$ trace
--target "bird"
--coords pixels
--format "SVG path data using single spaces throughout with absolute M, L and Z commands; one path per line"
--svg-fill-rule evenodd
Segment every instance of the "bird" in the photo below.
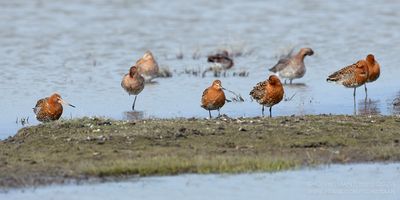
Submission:
M 46 122 L 58 120 L 61 116 L 63 112 L 63 108 L 62 104 L 65 104 L 75 108 L 75 106 L 64 101 L 58 93 L 54 93 L 49 97 L 43 98 L 38 100 L 35 107 L 33 109 L 34 114 L 35 112 L 36 118 L 37 120 L 41 122 Z
M 215 54 L 213 55 L 209 55 L 207 59 L 208 62 L 213 63 L 219 65 L 225 70 L 232 68 L 234 64 L 233 60 L 230 56 L 229 58 L 229 53 L 225 50 L 220 53 Z
M 225 94 L 223 90 L 224 89 L 221 84 L 221 80 L 214 80 L 211 86 L 205 89 L 202 95 L 201 102 L 201 107 L 209 111 L 209 115 L 210 119 L 212 118 L 211 114 L 211 110 L 218 110 L 219 117 L 220 115 L 220 108 L 224 106 L 226 99 Z
M 138 94 L 144 89 L 145 81 L 145 80 L 143 76 L 139 74 L 138 69 L 136 66 L 131 66 L 133 67 L 130 67 L 129 73 L 125 74 L 122 79 L 121 83 L 121 87 L 130 95 L 135 95 L 134 101 L 132 106 L 132 110 L 135 110 L 135 104 L 137 97 Z
M 368 54 L 365 59 L 367 63 L 368 67 L 368 77 L 367 82 L 373 82 L 377 80 L 379 78 L 380 74 L 380 67 L 379 63 L 375 60 L 375 58 L 373 54 Z M 364 84 L 365 88 L 366 98 L 367 96 L 367 89 L 366 84 Z
M 251 90 L 250 95 L 253 99 L 255 99 L 258 103 L 262 105 L 262 115 L 264 118 L 264 106 L 269 107 L 269 113 L 270 113 L 269 117 L 272 117 L 272 106 L 273 106 L 277 104 L 283 99 L 284 93 L 284 89 L 280 80 L 276 75 L 270 75 L 268 79 L 264 81 L 257 83 L 257 85 Z
M 277 74 L 281 78 L 285 79 L 284 83 L 286 84 L 286 79 L 289 79 L 290 83 L 291 84 L 292 84 L 292 80 L 295 79 L 302 78 L 305 74 L 306 70 L 305 66 L 304 61 L 305 56 L 310 56 L 314 54 L 314 51 L 310 48 L 301 48 L 299 52 L 295 55 L 289 55 L 285 57 L 280 59 L 277 64 L 268 70 L 270 71 Z
M 355 112 L 356 100 L 355 102 L 356 94 L 356 88 L 361 86 L 365 84 L 368 80 L 368 64 L 366 60 L 360 60 L 355 63 L 351 65 L 345 67 L 339 70 L 328 76 L 327 81 L 330 82 L 335 82 L 344 86 L 348 88 L 354 88 L 353 96 L 354 100 L 354 110 Z
M 151 82 L 154 78 L 158 77 L 159 73 L 159 68 L 158 64 L 155 59 L 151 51 L 149 50 L 145 52 L 145 53 L 135 64 L 136 67 L 139 74 L 142 75 L 146 82 Z

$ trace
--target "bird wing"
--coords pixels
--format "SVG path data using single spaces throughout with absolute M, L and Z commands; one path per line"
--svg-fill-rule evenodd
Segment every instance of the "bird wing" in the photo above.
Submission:
M 206 105 L 203 105 L 203 99 L 207 96 L 208 90 L 210 88 L 206 88 L 203 92 L 202 97 L 202 103 L 201 107 L 204 107 Z
M 265 88 L 267 84 L 267 81 L 263 81 L 263 82 L 256 83 L 258 84 L 251 90 L 250 95 L 253 99 L 257 100 L 261 100 L 266 94 L 266 92 Z
M 137 60 L 135 64 L 136 67 L 137 65 L 138 69 L 146 60 L 145 60 L 142 58 L 141 58 Z
M 288 50 L 286 54 L 284 52 L 283 54 L 279 56 L 279 60 L 280 59 L 290 58 L 294 56 L 294 47 L 290 48 L 289 52 Z
M 288 66 L 289 66 L 290 62 L 290 58 L 282 58 L 284 59 L 280 59 L 276 65 L 269 69 L 269 71 L 276 73 L 276 72 L 281 71 Z
M 202 98 L 207 95 L 208 91 L 208 88 L 207 88 L 203 91 Z
M 34 113 L 37 115 L 40 111 L 46 102 L 47 102 L 48 98 L 45 98 L 38 100 L 34 108 L 33 109 Z
M 347 66 L 339 70 L 328 76 L 327 81 L 335 81 L 333 82 L 339 81 L 346 80 L 352 76 L 353 74 L 357 63 L 354 63 L 354 64 Z

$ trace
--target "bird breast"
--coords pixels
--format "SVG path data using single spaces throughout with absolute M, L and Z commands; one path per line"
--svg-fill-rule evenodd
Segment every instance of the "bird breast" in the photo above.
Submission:
M 136 95 L 140 93 L 144 88 L 144 81 L 143 77 L 139 76 L 134 76 L 133 78 L 126 74 L 123 79 L 121 83 L 121 86 L 130 94 Z

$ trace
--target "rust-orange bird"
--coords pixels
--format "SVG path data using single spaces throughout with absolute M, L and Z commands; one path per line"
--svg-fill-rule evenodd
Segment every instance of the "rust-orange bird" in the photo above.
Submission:
M 374 55 L 370 54 L 368 55 L 367 55 L 366 59 L 365 59 L 367 63 L 368 67 L 368 78 L 367 82 L 372 82 L 378 79 L 380 75 L 380 66 L 378 62 L 375 59 Z M 367 88 L 365 83 L 365 91 L 367 97 Z
M 330 82 L 335 82 L 344 86 L 348 88 L 354 88 L 353 96 L 354 100 L 354 105 L 355 107 L 355 102 L 356 88 L 361 86 L 367 82 L 368 78 L 368 65 L 366 60 L 360 60 L 355 63 L 339 70 L 328 76 L 327 81 Z
M 262 82 L 259 82 L 253 89 L 250 93 L 250 96 L 254 99 L 260 104 L 262 105 L 262 116 L 264 116 L 264 106 L 265 106 L 269 107 L 269 111 L 270 115 L 268 116 L 272 117 L 272 106 L 279 103 L 283 98 L 284 93 L 284 89 L 280 80 L 276 75 L 270 75 L 268 79 Z
M 56 93 L 54 93 L 49 97 L 48 97 L 38 100 L 35 107 L 34 106 L 33 110 L 36 115 L 37 120 L 43 122 L 47 122 L 57 120 L 60 118 L 63 112 L 63 108 L 62 104 L 65 104 L 74 107 L 73 105 L 68 103 L 61 98 L 60 94 Z
M 223 91 L 224 88 L 222 87 L 221 82 L 220 80 L 214 80 L 211 86 L 204 90 L 201 101 L 201 107 L 209 111 L 209 116 L 211 119 L 211 110 L 218 110 L 218 114 L 220 115 L 220 109 L 225 103 L 226 99 L 225 95 Z
M 137 96 L 144 88 L 145 79 L 138 73 L 137 68 L 136 66 L 132 66 L 127 74 L 124 75 L 122 80 L 121 83 L 122 88 L 130 95 L 135 95 L 134 101 L 132 106 L 132 110 L 134 110 Z

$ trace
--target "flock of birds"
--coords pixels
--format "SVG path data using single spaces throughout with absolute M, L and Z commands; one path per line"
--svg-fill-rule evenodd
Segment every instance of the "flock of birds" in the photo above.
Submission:
M 264 116 L 264 107 L 269 107 L 269 116 L 272 117 L 272 107 L 277 104 L 283 99 L 284 93 L 284 89 L 279 77 L 285 80 L 289 80 L 289 84 L 292 84 L 292 80 L 300 78 L 305 75 L 306 69 L 304 62 L 304 57 L 314 55 L 312 48 L 301 48 L 297 54 L 293 55 L 289 55 L 280 59 L 276 65 L 269 69 L 269 70 L 277 75 L 270 75 L 267 80 L 257 83 L 250 92 L 250 96 L 262 105 L 262 116 Z M 364 85 L 366 94 L 367 92 L 366 83 L 375 81 L 379 78 L 380 72 L 380 67 L 373 54 L 368 54 L 365 59 L 358 60 L 357 62 L 341 69 L 328 76 L 327 81 L 335 82 L 349 88 L 354 88 L 354 101 L 355 103 L 356 88 Z M 134 110 L 137 96 L 144 88 L 145 84 L 158 76 L 159 68 L 157 63 L 152 53 L 148 50 L 129 70 L 129 72 L 123 76 L 121 83 L 122 88 L 130 95 L 135 96 L 132 106 L 132 110 Z M 72 107 L 76 107 L 63 100 L 57 92 L 48 97 L 38 100 L 36 105 L 33 109 L 38 121 L 45 122 L 57 120 L 61 117 L 63 110 L 62 104 L 68 105 Z M 211 86 L 205 89 L 201 98 L 201 107 L 208 111 L 211 119 L 211 110 L 217 110 L 220 116 L 220 110 L 224 105 L 227 100 L 220 80 L 214 80 Z M 234 64 L 233 60 L 227 51 L 208 56 L 208 61 L 217 65 L 225 70 L 232 68 Z

